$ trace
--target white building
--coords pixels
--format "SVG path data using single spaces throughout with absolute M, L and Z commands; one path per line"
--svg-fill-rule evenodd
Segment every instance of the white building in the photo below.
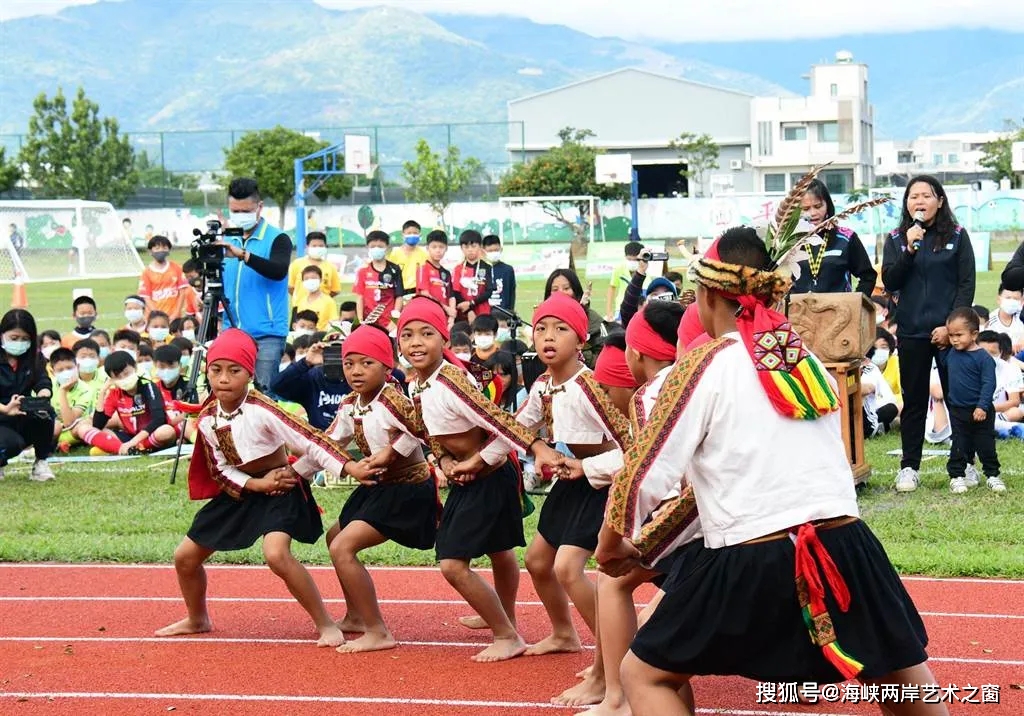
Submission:
M 867 66 L 853 63 L 849 53 L 839 53 L 834 64 L 815 65 L 810 72 L 811 92 L 807 97 L 759 97 L 635 68 L 626 68 L 508 102 L 509 138 L 507 148 L 513 160 L 533 158 L 559 144 L 558 131 L 567 126 L 592 130 L 596 136 L 587 142 L 610 153 L 629 153 L 638 172 L 641 196 L 660 196 L 765 192 L 785 192 L 815 164 L 834 162 L 822 176 L 834 194 L 873 184 L 873 135 L 872 110 L 867 101 Z M 683 133 L 709 134 L 720 149 L 718 168 L 708 171 L 702 186 L 691 187 L 678 173 L 687 165 L 668 144 Z
M 999 132 L 976 132 L 972 133 L 956 133 L 922 136 L 912 140 L 880 140 L 876 142 L 875 159 L 875 175 L 889 177 L 892 184 L 903 185 L 909 177 L 919 174 L 930 174 L 945 182 L 951 180 L 974 181 L 988 179 L 990 172 L 979 164 L 985 144 L 999 139 L 1006 135 Z

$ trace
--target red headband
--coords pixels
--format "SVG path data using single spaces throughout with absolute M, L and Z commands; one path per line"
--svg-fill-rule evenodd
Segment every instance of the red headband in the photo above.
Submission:
M 684 346 L 688 346 L 696 339 L 702 335 L 705 331 L 700 319 L 698 307 L 696 303 L 692 303 L 686 309 L 680 322 L 678 329 L 678 342 Z
M 428 324 L 437 331 L 445 341 L 450 340 L 450 332 L 448 326 L 448 317 L 443 307 L 433 299 L 422 296 L 416 296 L 405 305 L 398 320 L 397 329 L 399 336 L 409 323 L 418 321 Z M 465 368 L 464 363 L 457 358 L 449 348 L 444 348 L 443 355 L 445 360 L 460 368 Z
M 606 386 L 633 389 L 638 388 L 638 383 L 626 363 L 624 351 L 612 345 L 607 345 L 602 348 L 595 363 L 594 376 L 598 383 Z
M 371 325 L 362 325 L 354 330 L 344 341 L 342 345 L 342 353 L 343 357 L 353 354 L 362 355 L 373 359 L 383 364 L 390 369 L 394 369 L 394 350 L 392 342 L 385 332 Z
M 553 317 L 564 322 L 569 325 L 579 338 L 581 342 L 587 342 L 589 322 L 586 311 L 577 300 L 561 292 L 554 292 L 534 311 L 533 322 L 535 326 L 541 320 L 548 317 Z
M 669 361 L 674 360 L 676 356 L 676 346 L 671 344 L 656 332 L 646 319 L 643 310 L 633 316 L 626 329 L 626 339 L 627 345 L 639 353 L 656 360 Z
M 257 346 L 253 338 L 243 331 L 236 328 L 229 328 L 218 336 L 214 341 L 207 352 L 206 361 L 208 366 L 219 360 L 226 360 L 236 363 L 242 367 L 251 375 L 255 375 L 255 368 L 257 352 Z

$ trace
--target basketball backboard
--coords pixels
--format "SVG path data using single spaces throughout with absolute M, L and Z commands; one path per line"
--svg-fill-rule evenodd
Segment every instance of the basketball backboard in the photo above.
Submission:
M 631 154 L 598 154 L 595 158 L 595 179 L 598 184 L 628 184 L 632 182 L 632 163 Z
M 370 137 L 366 135 L 345 135 L 344 140 L 345 174 L 359 174 L 367 176 L 372 176 Z

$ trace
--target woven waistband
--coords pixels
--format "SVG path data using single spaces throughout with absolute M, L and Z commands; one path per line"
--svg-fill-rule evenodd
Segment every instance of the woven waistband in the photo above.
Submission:
M 390 470 L 383 475 L 382 483 L 389 484 L 417 484 L 427 481 L 430 477 L 430 468 L 426 462 L 418 462 L 395 471 Z
M 834 518 L 810 522 L 819 530 L 826 529 L 832 529 L 848 525 L 853 523 L 859 521 L 859 517 L 846 516 L 842 517 Z M 778 531 L 767 535 L 740 543 L 742 545 L 750 545 L 780 540 L 795 534 L 799 526 Z

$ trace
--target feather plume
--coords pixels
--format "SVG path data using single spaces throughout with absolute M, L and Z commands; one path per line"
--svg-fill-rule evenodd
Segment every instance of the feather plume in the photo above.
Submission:
M 818 235 L 836 227 L 842 220 L 859 213 L 867 209 L 883 205 L 890 201 L 891 197 L 877 197 L 877 198 L 862 202 L 846 208 L 841 212 L 827 219 L 812 228 L 812 233 Z
M 813 167 L 791 190 L 783 199 L 778 206 L 775 216 L 774 224 L 777 230 L 781 230 L 790 221 L 793 214 L 799 214 L 802 199 L 810 184 L 831 162 Z

